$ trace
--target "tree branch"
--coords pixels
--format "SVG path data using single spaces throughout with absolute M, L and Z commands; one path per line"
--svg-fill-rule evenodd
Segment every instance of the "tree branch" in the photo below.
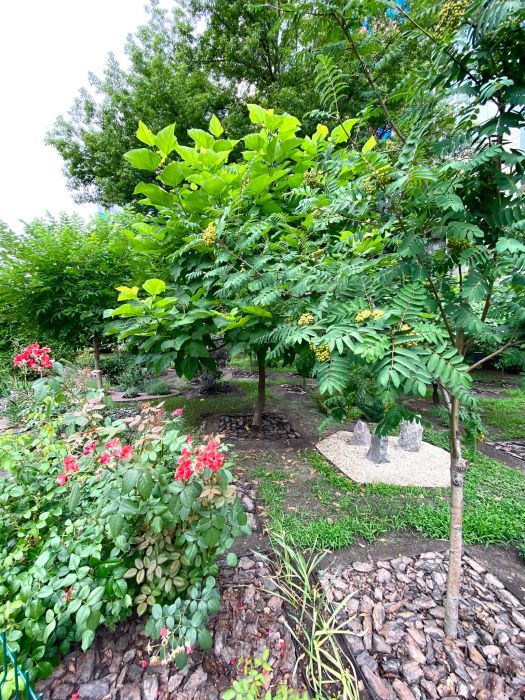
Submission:
M 482 365 L 488 361 L 501 354 L 507 349 L 515 345 L 517 343 L 512 339 L 499 349 L 482 359 L 476 362 L 467 369 L 468 372 L 470 372 Z
M 406 144 L 406 139 L 390 113 L 386 104 L 374 80 L 371 72 L 362 57 L 349 31 L 344 17 L 335 12 L 331 14 L 341 29 L 351 49 L 358 61 L 368 82 L 374 91 L 380 103 L 383 112 L 387 120 L 392 126 L 396 134 L 402 143 Z

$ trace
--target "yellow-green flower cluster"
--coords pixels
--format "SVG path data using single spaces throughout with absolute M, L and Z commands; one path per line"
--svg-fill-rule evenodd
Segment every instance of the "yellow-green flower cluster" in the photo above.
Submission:
M 445 0 L 445 1 L 438 15 L 438 22 L 436 26 L 436 33 L 442 33 L 449 29 L 456 29 L 459 25 L 469 5 L 470 0 Z
M 304 183 L 310 187 L 317 188 L 321 187 L 322 183 L 319 175 L 315 170 L 309 170 L 304 173 Z
M 298 321 L 298 325 L 301 326 L 308 326 L 313 324 L 315 320 L 313 315 L 310 313 L 305 313 L 300 316 L 300 317 Z
M 206 228 L 203 233 L 202 239 L 205 245 L 209 246 L 213 246 L 215 244 L 217 236 L 217 227 L 215 223 L 211 221 Z
M 320 363 L 327 362 L 330 358 L 330 353 L 328 344 L 322 344 L 316 347 L 314 344 L 310 344 L 310 348 L 314 351 L 317 361 Z
M 373 310 L 366 309 L 356 314 L 355 319 L 358 323 L 362 323 L 368 319 L 378 320 L 384 316 L 384 311 L 380 309 L 375 309 Z

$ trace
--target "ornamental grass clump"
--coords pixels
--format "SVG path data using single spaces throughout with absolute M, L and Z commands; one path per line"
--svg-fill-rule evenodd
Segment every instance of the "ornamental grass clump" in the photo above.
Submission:
M 75 409 L 62 414 L 50 393 L 41 405 L 35 400 L 30 432 L 16 433 L 7 430 L 0 438 L 0 468 L 9 474 L 0 481 L 0 505 L 4 517 L 0 531 L 0 628 L 7 630 L 9 644 L 26 660 L 34 677 L 50 674 L 53 665 L 77 642 L 85 649 L 90 646 L 100 625 L 112 626 L 134 613 L 148 618 L 147 633 L 158 639 L 162 625 L 168 629 L 173 649 L 206 646 L 211 638 L 205 627 L 208 616 L 218 610 L 218 593 L 215 583 L 216 559 L 232 545 L 234 537 L 249 532 L 246 515 L 236 494 L 225 446 L 213 435 L 202 441 L 181 432 L 182 409 L 167 415 L 162 405 L 142 405 L 136 415 L 120 420 L 111 420 L 97 390 L 81 396 Z M 165 605 L 172 610 L 161 625 L 157 624 Z M 193 604 L 198 605 L 199 615 L 194 615 Z

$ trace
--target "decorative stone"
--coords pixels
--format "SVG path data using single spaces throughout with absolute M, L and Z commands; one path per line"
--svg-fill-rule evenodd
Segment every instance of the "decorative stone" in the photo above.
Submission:
M 388 456 L 388 437 L 381 437 L 375 434 L 372 434 L 370 446 L 366 456 L 369 460 L 377 464 L 387 463 L 391 461 Z
M 360 445 L 364 446 L 369 447 L 371 443 L 371 433 L 367 425 L 364 421 L 359 420 L 355 425 L 352 438 L 351 443 L 355 445 Z
M 409 452 L 419 452 L 421 448 L 424 428 L 423 428 L 422 424 L 414 419 L 412 422 L 404 420 L 401 423 L 400 435 L 398 441 L 398 447 Z
M 78 692 L 78 700 L 99 700 L 109 693 L 109 684 L 106 679 L 101 679 L 81 685 Z
M 386 684 L 368 667 L 364 665 L 363 670 L 363 674 L 374 691 L 377 696 L 383 700 L 387 700 L 391 697 L 390 690 Z

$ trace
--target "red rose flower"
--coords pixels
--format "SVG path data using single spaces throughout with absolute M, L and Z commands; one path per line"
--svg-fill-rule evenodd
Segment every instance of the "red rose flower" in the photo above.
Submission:
M 108 464 L 111 460 L 112 456 L 111 455 L 108 451 L 105 451 L 101 456 L 99 460 L 99 464 L 104 465 Z
M 61 486 L 63 486 L 67 483 L 68 477 L 66 473 L 62 473 L 58 475 L 56 479 L 57 483 Z
M 72 455 L 69 455 L 64 458 L 63 462 L 66 472 L 78 472 L 79 468 L 79 464 L 78 463 L 77 458 Z
M 97 446 L 95 441 L 92 441 L 85 444 L 83 450 L 83 455 L 88 455 L 92 453 L 96 448 L 96 446 Z

